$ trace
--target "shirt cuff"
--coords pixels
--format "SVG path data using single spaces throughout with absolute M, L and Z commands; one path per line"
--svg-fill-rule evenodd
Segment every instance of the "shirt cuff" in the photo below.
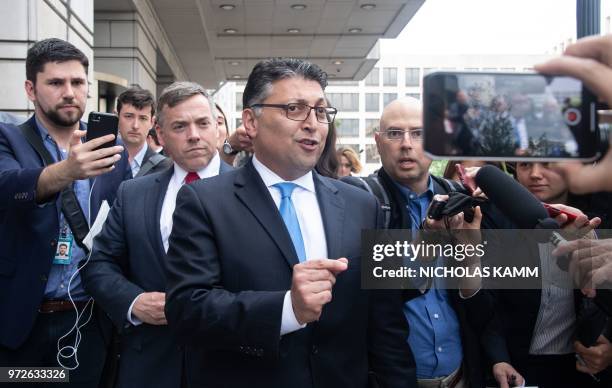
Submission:
M 300 323 L 298 322 L 293 309 L 291 298 L 291 291 L 287 291 L 285 295 L 283 303 L 282 316 L 281 326 L 280 331 L 281 336 L 301 329 L 306 327 L 306 324 L 300 325 Z
M 130 306 L 127 313 L 127 321 L 134 326 L 137 326 L 143 323 L 142 321 L 135 316 L 132 315 L 132 310 L 134 305 L 136 301 L 143 293 L 141 293 L 136 297 L 130 305 Z

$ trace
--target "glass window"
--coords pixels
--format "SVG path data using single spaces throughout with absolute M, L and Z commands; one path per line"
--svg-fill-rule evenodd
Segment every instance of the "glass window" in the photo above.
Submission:
M 397 86 L 397 68 L 384 68 L 383 71 L 383 86 Z
M 237 129 L 242 123 L 242 119 L 240 118 L 236 118 L 235 121 L 235 128 Z
M 365 97 L 366 99 L 365 104 L 365 108 L 366 112 L 379 112 L 380 108 L 379 99 L 379 94 L 377 93 L 366 93 Z
M 370 73 L 366 76 L 365 81 L 365 85 L 368 86 L 379 86 L 379 68 L 373 68 Z
M 374 133 L 378 130 L 379 126 L 379 120 L 377 119 L 366 119 L 365 124 L 366 125 L 365 129 L 366 137 L 373 137 Z
M 243 92 L 236 92 L 236 111 L 242 111 L 243 109 Z
M 380 156 L 377 151 L 376 144 L 367 144 L 366 147 L 366 163 L 373 163 L 380 164 L 381 162 Z
M 355 137 L 359 136 L 359 119 L 341 118 L 343 119 L 335 119 L 336 132 L 338 137 Z
M 419 86 L 420 80 L 420 69 L 418 68 L 406 68 L 405 71 L 406 78 L 405 81 L 405 86 Z
M 383 98 L 383 108 L 389 104 L 391 102 L 397 99 L 398 97 L 397 93 L 384 93 Z
M 418 93 L 406 93 L 406 97 L 412 97 L 420 100 L 421 98 L 420 94 Z
M 330 102 L 332 107 L 336 108 L 339 111 L 359 111 L 359 93 L 328 93 L 327 96 Z

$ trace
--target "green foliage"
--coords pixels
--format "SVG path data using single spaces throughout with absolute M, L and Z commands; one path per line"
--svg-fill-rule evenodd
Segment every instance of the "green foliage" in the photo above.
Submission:
M 433 160 L 429 170 L 430 174 L 440 177 L 442 177 L 448 161 L 446 160 Z

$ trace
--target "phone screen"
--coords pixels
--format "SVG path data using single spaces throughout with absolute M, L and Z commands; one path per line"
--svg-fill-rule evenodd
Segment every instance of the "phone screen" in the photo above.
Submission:
M 568 77 L 555 77 L 536 74 L 506 73 L 464 73 L 438 72 L 426 76 L 424 82 L 424 136 L 425 150 L 432 155 L 449 159 L 461 159 L 472 157 L 485 160 L 566 159 L 594 159 L 598 153 L 599 136 L 596 125 L 596 101 L 589 93 L 583 90 L 581 81 Z

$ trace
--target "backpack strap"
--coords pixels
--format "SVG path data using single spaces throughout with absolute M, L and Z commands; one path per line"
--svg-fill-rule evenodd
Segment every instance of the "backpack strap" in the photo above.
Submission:
M 71 184 L 60 192 L 61 209 L 78 246 L 82 248 L 86 253 L 90 253 L 83 241 L 89 232 L 89 225 Z M 26 122 L 19 126 L 25 138 L 43 159 L 45 167 L 55 163 L 49 152 L 45 147 L 39 134 Z
M 147 162 L 143 164 L 139 171 L 134 178 L 143 176 L 147 174 L 148 172 L 154 168 L 160 163 L 166 159 L 166 157 L 157 153 L 156 153 L 150 157 L 147 161 Z
M 378 198 L 380 205 L 384 218 L 384 228 L 389 228 L 391 219 L 391 209 L 390 200 L 388 195 L 384 189 L 377 176 L 363 177 L 365 178 L 358 177 L 364 184 L 364 186 L 367 190 L 369 192 Z

